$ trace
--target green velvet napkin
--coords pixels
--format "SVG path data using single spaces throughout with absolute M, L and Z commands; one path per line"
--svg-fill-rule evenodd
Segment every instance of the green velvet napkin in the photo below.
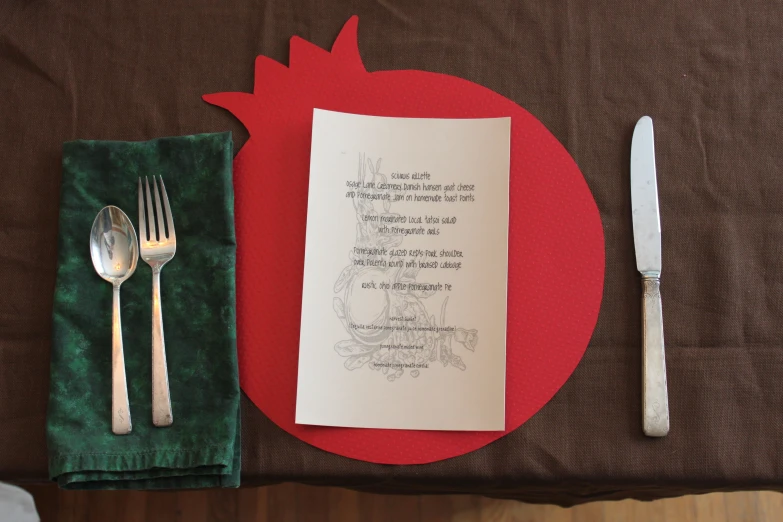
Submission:
M 66 489 L 140 489 L 238 487 L 240 467 L 240 424 L 235 315 L 235 240 L 232 177 L 232 140 L 229 132 L 157 139 L 148 142 L 78 141 L 64 143 L 56 286 L 54 298 L 50 396 L 47 417 L 47 431 L 50 477 Z M 90 258 L 89 235 L 95 216 L 106 204 L 120 207 L 130 218 L 139 234 L 137 187 L 138 177 L 162 175 L 169 197 L 178 242 L 176 255 L 161 273 L 162 309 L 174 424 L 167 428 L 154 428 L 151 413 L 151 268 L 140 259 L 135 274 L 121 286 L 121 315 L 132 428 L 130 435 L 118 436 L 111 432 L 111 404 L 112 286 L 95 273 Z

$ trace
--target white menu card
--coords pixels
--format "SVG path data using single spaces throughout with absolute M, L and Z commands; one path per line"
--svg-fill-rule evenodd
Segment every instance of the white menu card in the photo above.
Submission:
M 505 421 L 505 348 L 506 344 L 510 135 L 510 118 L 466 119 L 391 118 L 350 114 L 315 109 L 313 120 L 296 410 L 296 423 L 329 426 L 432 430 L 504 430 Z

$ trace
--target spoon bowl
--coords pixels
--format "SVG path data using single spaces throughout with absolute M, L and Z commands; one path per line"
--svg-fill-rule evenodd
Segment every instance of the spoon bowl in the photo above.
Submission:
M 139 252 L 136 232 L 128 216 L 120 209 L 114 206 L 107 206 L 100 211 L 94 221 L 90 236 L 90 249 L 93 266 L 100 277 L 112 284 L 113 288 L 112 353 L 112 432 L 118 435 L 130 434 L 132 428 L 125 370 L 120 312 L 120 285 L 134 273 L 137 266 Z
M 106 206 L 97 215 L 92 226 L 90 238 L 90 249 L 93 266 L 98 275 L 114 285 L 120 285 L 135 272 L 138 262 L 138 246 L 137 235 L 130 219 L 122 210 L 114 206 Z

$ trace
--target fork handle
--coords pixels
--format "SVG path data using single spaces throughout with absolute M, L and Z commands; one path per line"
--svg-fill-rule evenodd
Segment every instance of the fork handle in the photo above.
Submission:
M 129 434 L 132 430 L 124 359 L 120 308 L 120 285 L 114 285 L 113 290 L 112 343 L 112 432 L 117 435 Z
M 173 422 L 173 416 L 171 404 L 168 378 L 162 315 L 160 287 L 160 267 L 153 267 L 153 274 L 152 341 L 152 406 L 153 424 L 157 427 L 163 427 L 170 426 Z
M 643 430 L 646 435 L 652 437 L 661 437 L 666 436 L 669 430 L 669 414 L 662 311 L 660 289 L 660 279 L 656 276 L 644 276 L 642 281 L 643 285 L 643 300 L 642 304 L 643 318 Z

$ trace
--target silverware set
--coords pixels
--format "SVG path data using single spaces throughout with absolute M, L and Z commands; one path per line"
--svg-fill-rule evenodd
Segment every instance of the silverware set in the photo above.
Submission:
M 162 178 L 153 176 L 152 188 L 145 177 L 144 188 L 139 177 L 138 186 L 139 238 L 128 215 L 115 206 L 108 206 L 101 210 L 94 221 L 90 237 L 90 248 L 93 265 L 98 275 L 113 285 L 112 358 L 112 432 L 118 435 L 129 434 L 132 428 L 124 360 L 120 311 L 120 287 L 136 270 L 140 253 L 141 259 L 149 265 L 152 271 L 152 409 L 153 425 L 157 427 L 171 426 L 173 418 L 169 387 L 163 328 L 160 280 L 161 270 L 176 254 L 176 234 L 168 197 Z
M 91 230 L 90 247 L 93 265 L 98 275 L 113 285 L 112 356 L 112 431 L 119 435 L 130 433 L 132 428 L 125 371 L 120 312 L 120 287 L 136 270 L 139 254 L 152 270 L 152 419 L 155 427 L 165 427 L 174 423 L 169 387 L 163 326 L 160 284 L 161 270 L 176 254 L 176 233 L 167 193 L 162 178 L 153 176 L 153 182 L 138 180 L 139 238 L 127 214 L 115 206 L 107 206 L 98 213 Z M 642 279 L 642 424 L 645 435 L 652 437 L 665 437 L 669 430 L 669 416 L 660 281 L 662 263 L 660 222 L 652 119 L 645 115 L 636 123 L 631 146 L 631 197 L 634 241 L 637 267 Z

